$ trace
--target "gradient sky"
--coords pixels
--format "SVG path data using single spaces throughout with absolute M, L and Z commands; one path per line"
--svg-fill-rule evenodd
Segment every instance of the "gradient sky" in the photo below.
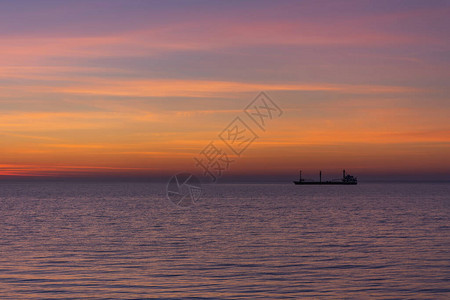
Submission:
M 450 1 L 133 1 L 1 1 L 0 6 L 0 178 L 31 176 L 143 176 L 164 178 L 180 171 L 198 171 L 193 158 L 229 124 L 260 91 L 266 91 L 284 112 L 280 118 L 272 120 L 264 132 L 255 127 L 255 132 L 260 136 L 230 168 L 226 176 L 269 176 L 283 178 L 296 177 L 299 169 L 314 176 L 320 168 L 336 178 L 344 167 L 362 178 L 408 178 L 425 174 L 431 178 L 450 179 Z

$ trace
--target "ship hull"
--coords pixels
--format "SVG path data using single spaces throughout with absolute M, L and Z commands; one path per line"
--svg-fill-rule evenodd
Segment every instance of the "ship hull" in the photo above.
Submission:
M 303 181 L 301 182 L 297 181 L 293 181 L 294 184 L 297 185 L 355 185 L 358 183 L 356 182 L 330 182 L 332 181 L 324 182 L 307 182 Z

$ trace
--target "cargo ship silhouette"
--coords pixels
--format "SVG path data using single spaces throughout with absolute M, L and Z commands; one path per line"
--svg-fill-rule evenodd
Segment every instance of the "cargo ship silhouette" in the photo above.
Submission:
M 302 177 L 302 171 L 300 171 L 300 176 L 298 181 L 294 181 L 292 182 L 296 185 L 356 185 L 357 183 L 357 178 L 348 174 L 347 176 L 345 170 L 343 170 L 343 174 L 342 179 L 338 180 L 326 181 L 322 181 L 322 171 L 319 172 L 319 181 L 305 181 Z

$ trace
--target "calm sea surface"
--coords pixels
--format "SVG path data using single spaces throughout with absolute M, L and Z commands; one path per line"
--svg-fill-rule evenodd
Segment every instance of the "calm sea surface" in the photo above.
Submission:
M 166 201 L 164 185 L 138 183 L 0 183 L 0 299 L 134 299 L 151 298 L 174 299 L 292 299 L 306 298 L 353 299 L 379 298 L 388 299 L 450 299 L 450 184 L 360 184 L 356 186 L 296 186 L 289 184 L 224 184 L 204 186 L 204 196 L 196 206 L 186 209 L 175 208 Z

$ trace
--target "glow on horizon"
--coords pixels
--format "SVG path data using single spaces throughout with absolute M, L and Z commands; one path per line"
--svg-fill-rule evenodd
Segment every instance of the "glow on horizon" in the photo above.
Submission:
M 299 1 L 225 3 L 220 1 L 195 2 L 178 5 L 173 1 L 161 2 L 94 1 L 52 2 L 17 1 L 0 4 L 0 10 L 7 14 L 0 24 L 0 177 L 119 176 L 161 176 L 182 170 L 195 170 L 192 158 L 228 124 L 259 91 L 267 91 L 285 112 L 251 147 L 231 170 L 230 174 L 295 174 L 298 169 L 347 168 L 368 174 L 397 174 L 415 171 L 443 174 L 450 170 L 449 33 L 449 2 L 382 2 L 372 3 L 349 1 L 337 5 L 332 2 Z

